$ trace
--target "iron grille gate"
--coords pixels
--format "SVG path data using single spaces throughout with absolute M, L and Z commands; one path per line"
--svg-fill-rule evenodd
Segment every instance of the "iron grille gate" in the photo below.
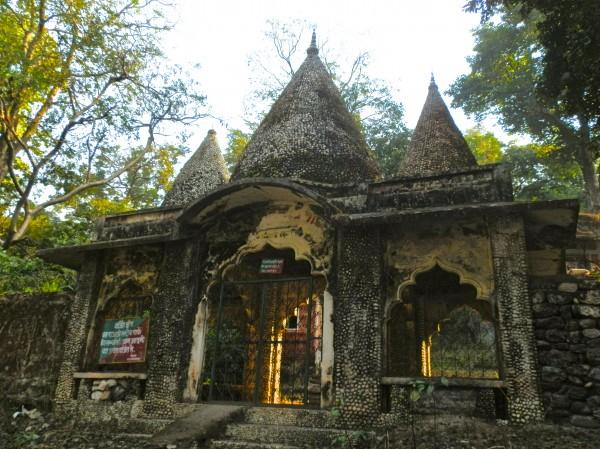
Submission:
M 267 404 L 279 404 L 313 406 L 320 406 L 320 370 L 322 306 L 319 296 L 315 295 L 313 277 L 227 282 L 222 283 L 216 312 L 209 312 L 207 339 L 207 356 L 202 395 L 206 401 L 237 401 Z

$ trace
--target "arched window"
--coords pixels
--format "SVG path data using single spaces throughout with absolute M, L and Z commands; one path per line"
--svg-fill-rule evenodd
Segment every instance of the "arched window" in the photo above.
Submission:
M 460 284 L 459 275 L 446 271 L 437 265 L 430 270 L 416 276 L 416 283 L 404 289 L 402 293 L 402 302 L 396 305 L 390 310 L 387 323 L 387 366 L 388 376 L 406 376 L 480 378 L 494 379 L 499 378 L 496 344 L 496 333 L 492 307 L 488 301 L 476 299 L 476 289 L 468 284 Z

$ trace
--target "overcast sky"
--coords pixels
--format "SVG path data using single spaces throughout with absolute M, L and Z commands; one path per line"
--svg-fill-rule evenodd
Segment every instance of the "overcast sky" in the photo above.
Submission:
M 414 129 L 426 95 L 431 71 L 435 75 L 440 91 L 444 91 L 457 76 L 469 70 L 465 58 L 472 52 L 473 42 L 471 31 L 478 23 L 478 15 L 463 12 L 462 7 L 466 0 L 334 0 L 300 0 L 296 1 L 278 0 L 177 0 L 174 29 L 165 43 L 166 51 L 173 62 L 186 66 L 198 64 L 199 68 L 195 73 L 207 98 L 211 113 L 225 121 L 223 125 L 216 119 L 202 120 L 189 143 L 193 147 L 197 146 L 210 128 L 216 129 L 222 149 L 226 144 L 227 128 L 243 127 L 244 101 L 252 87 L 249 80 L 252 75 L 247 60 L 252 53 L 270 51 L 269 43 L 264 34 L 267 29 L 267 20 L 273 19 L 284 22 L 296 19 L 305 20 L 315 27 L 319 41 L 327 39 L 327 45 L 343 62 L 350 61 L 362 50 L 370 54 L 369 75 L 386 81 L 397 90 L 396 97 L 404 104 L 406 124 Z M 463 132 L 474 125 L 460 110 L 451 110 L 455 120 Z M 310 38 L 307 34 L 302 51 L 309 45 Z M 451 98 L 445 97 L 448 106 Z

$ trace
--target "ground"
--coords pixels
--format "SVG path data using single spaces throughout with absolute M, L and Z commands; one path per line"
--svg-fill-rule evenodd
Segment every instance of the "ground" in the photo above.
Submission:
M 500 425 L 473 418 L 446 415 L 437 417 L 427 416 L 417 416 L 415 422 L 414 441 L 411 427 L 407 426 L 388 432 L 389 447 L 384 440 L 380 442 L 378 449 L 454 449 L 598 449 L 600 439 L 600 429 L 586 429 L 548 424 L 525 426 Z M 109 429 L 102 433 L 66 420 L 61 419 L 48 412 L 42 414 L 38 417 L 12 416 L 19 408 L 5 404 L 0 409 L 0 449 L 148 449 L 150 446 L 146 438 L 111 434 Z M 176 448 L 183 449 L 183 445 Z

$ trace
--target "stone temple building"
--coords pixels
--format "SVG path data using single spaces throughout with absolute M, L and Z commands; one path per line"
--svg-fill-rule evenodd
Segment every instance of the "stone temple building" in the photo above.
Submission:
M 376 162 L 320 58 L 314 37 L 305 60 L 252 137 L 230 179 L 212 130 L 179 174 L 162 207 L 105 217 L 99 224 L 95 240 L 88 244 L 42 251 L 44 258 L 79 271 L 79 281 L 55 396 L 56 408 L 74 413 L 92 410 L 159 422 L 175 418 L 187 404 L 222 402 L 309 409 L 339 408 L 341 425 L 377 427 L 404 417 L 408 406 L 407 393 L 418 380 L 443 385 L 448 403 L 473 405 L 478 412 L 521 423 L 541 420 L 544 414 L 529 288 L 530 278 L 564 274 L 564 247 L 575 238 L 578 201 L 514 202 L 509 167 L 501 164 L 479 166 L 448 111 L 433 78 L 406 157 L 395 178 L 381 180 Z

